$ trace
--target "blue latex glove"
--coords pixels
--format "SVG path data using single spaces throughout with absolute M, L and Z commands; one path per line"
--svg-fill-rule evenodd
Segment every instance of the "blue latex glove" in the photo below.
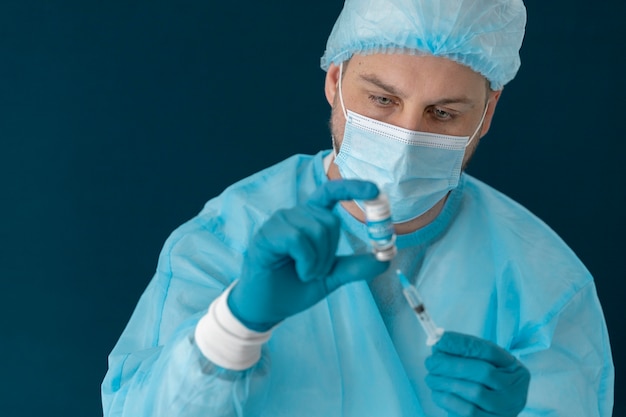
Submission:
M 425 381 L 432 390 L 432 397 L 435 403 L 448 412 L 450 417 L 464 416 L 487 417 L 501 416 L 502 417 L 517 416 L 526 405 L 530 374 L 524 365 L 504 349 L 489 341 L 472 336 L 454 332 L 445 332 L 437 344 L 433 346 L 433 353 L 426 361 L 426 367 L 429 372 Z
M 245 258 L 240 279 L 231 292 L 227 302 L 232 313 L 248 328 L 258 331 L 265 331 L 286 318 L 311 307 L 343 284 L 358 280 L 371 280 L 386 270 L 390 263 L 377 261 L 373 254 L 363 254 L 344 257 L 335 256 L 340 235 L 340 220 L 331 211 L 337 202 L 343 200 L 364 200 L 376 198 L 379 190 L 373 183 L 355 180 L 328 181 L 312 195 L 306 204 L 278 211 L 262 226 L 252 240 Z

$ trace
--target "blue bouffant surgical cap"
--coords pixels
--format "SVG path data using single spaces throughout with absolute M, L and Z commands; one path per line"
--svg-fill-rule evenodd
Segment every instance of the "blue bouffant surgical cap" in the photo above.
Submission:
M 526 10 L 522 0 L 346 0 L 342 11 L 337 20 L 328 40 L 326 50 L 321 60 L 322 69 L 327 70 L 331 63 L 338 65 L 355 54 L 392 53 L 428 54 L 447 58 L 469 67 L 489 80 L 492 90 L 499 90 L 516 75 L 520 65 L 519 51 L 524 35 L 526 20 Z

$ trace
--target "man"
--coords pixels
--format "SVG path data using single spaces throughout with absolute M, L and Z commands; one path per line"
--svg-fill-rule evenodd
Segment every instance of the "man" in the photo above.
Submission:
M 110 367 L 102 387 L 105 416 L 538 416 L 610 416 L 612 407 L 614 375 L 605 323 L 591 276 L 574 254 L 546 225 L 516 203 L 462 171 L 491 122 L 502 88 L 517 72 L 526 14 L 521 0 L 348 0 L 331 34 L 321 66 L 327 70 L 325 93 L 331 108 L 332 151 L 323 151 L 314 156 L 295 156 L 231 186 L 170 236 L 160 256 L 158 269 L 110 358 Z M 382 192 L 389 196 L 399 252 L 392 261 L 378 261 L 370 251 L 362 204 Z M 395 271 L 399 268 L 420 291 L 434 320 L 446 331 L 434 346 L 428 346 L 414 313 L 404 299 Z

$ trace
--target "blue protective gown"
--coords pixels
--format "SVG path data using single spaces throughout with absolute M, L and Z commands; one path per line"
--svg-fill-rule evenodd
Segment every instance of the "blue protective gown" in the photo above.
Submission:
M 313 156 L 295 156 L 237 183 L 207 203 L 201 212 L 170 235 L 161 253 L 156 274 L 142 296 L 131 319 L 109 358 L 109 369 L 102 386 L 104 416 L 146 417 L 255 416 L 445 416 L 444 412 L 435 405 L 424 382 L 426 357 L 431 353 L 419 323 L 403 297 L 394 270 L 399 267 L 416 284 L 437 326 L 486 338 L 509 350 L 529 368 L 531 376 L 528 402 L 522 416 L 611 416 L 614 374 L 606 326 L 591 275 L 575 255 L 552 230 L 517 203 L 465 173 L 458 188 L 452 191 L 441 214 L 428 227 L 398 238 L 399 254 L 386 274 L 369 283 L 360 282 L 346 285 L 313 307 L 277 325 L 256 366 L 243 372 L 220 369 L 204 358 L 192 340 L 195 325 L 211 303 L 240 273 L 243 256 L 252 235 L 275 210 L 300 204 L 327 179 L 322 160 L 327 151 Z M 335 211 L 341 219 L 343 232 L 338 251 L 342 255 L 367 250 L 365 227 L 337 205 Z

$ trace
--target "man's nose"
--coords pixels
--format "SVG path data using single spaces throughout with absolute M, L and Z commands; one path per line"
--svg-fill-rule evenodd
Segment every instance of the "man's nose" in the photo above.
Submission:
M 422 109 L 413 108 L 415 109 L 407 108 L 403 108 L 400 112 L 396 113 L 390 121 L 390 123 L 394 125 L 408 130 L 415 131 L 429 131 L 426 122 L 425 111 Z

